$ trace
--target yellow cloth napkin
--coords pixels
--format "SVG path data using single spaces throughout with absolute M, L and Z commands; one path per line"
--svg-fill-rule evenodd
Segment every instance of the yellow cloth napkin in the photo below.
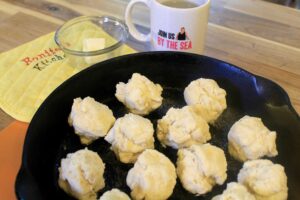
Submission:
M 41 104 L 50 93 L 64 81 L 79 71 L 88 66 L 75 67 L 70 61 L 72 58 L 65 55 L 63 51 L 55 44 L 54 37 L 54 33 L 50 33 L 35 40 L 20 46 L 7 52 L 0 54 L 0 107 L 8 114 L 18 120 L 25 122 L 30 122 L 34 114 Z M 119 55 L 133 53 L 136 51 L 125 45 L 121 49 Z M 76 35 L 73 31 L 75 41 L 82 35 L 79 30 Z

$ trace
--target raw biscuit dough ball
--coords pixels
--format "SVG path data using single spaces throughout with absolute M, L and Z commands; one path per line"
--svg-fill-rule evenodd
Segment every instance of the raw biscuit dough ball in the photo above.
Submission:
M 184 92 L 184 98 L 187 104 L 193 106 L 196 111 L 209 123 L 213 123 L 222 113 L 226 108 L 227 107 L 226 100 L 226 91 L 218 86 L 217 82 L 211 79 L 207 79 L 201 78 L 191 82 L 185 89 Z
M 127 84 L 121 82 L 116 85 L 116 93 L 115 95 L 120 102 L 121 102 L 133 113 L 141 115 L 147 115 L 152 111 L 158 108 L 162 103 L 163 99 L 161 95 L 163 89 L 159 84 L 155 84 L 144 76 L 135 72 L 129 80 Z
M 265 127 L 260 118 L 252 117 L 246 115 L 242 118 L 233 124 L 228 134 L 228 138 L 229 144 L 228 146 L 229 152 L 234 158 L 240 161 L 252 160 L 260 158 L 264 156 L 273 157 L 278 154 L 276 147 L 276 132 L 272 131 Z
M 136 200 L 164 200 L 168 198 L 172 193 L 176 183 L 176 174 L 175 167 L 171 161 L 167 157 L 161 153 L 155 150 L 147 149 L 139 156 L 133 168 L 129 170 L 126 181 L 128 186 L 132 189 L 131 197 Z
M 177 155 L 178 155 L 177 162 L 177 174 L 184 188 L 188 191 L 192 193 L 197 195 L 201 195 L 211 191 L 215 184 L 222 185 L 227 177 L 227 164 L 225 156 L 223 150 L 215 146 L 211 145 L 207 143 L 202 145 L 193 145 L 188 148 L 179 149 Z
M 227 185 L 226 191 L 225 189 L 221 195 L 218 195 L 212 198 L 212 200 L 256 200 L 255 196 L 250 193 L 244 185 L 238 183 L 233 182 L 229 183 Z
M 123 192 L 118 189 L 115 189 L 115 188 L 111 190 L 104 193 L 99 199 L 100 200 L 130 200 L 130 199 L 127 194 Z
M 71 126 L 73 126 L 76 134 L 79 135 L 81 143 L 87 145 L 100 137 L 104 137 L 115 122 L 115 119 L 111 110 L 107 106 L 96 101 L 92 97 L 87 97 L 83 99 L 79 98 L 74 99 L 70 115 L 68 121 Z
M 139 155 L 146 149 L 154 149 L 154 136 L 153 138 L 154 131 L 153 126 L 150 120 L 134 114 L 130 113 L 125 115 L 125 116 L 118 119 L 105 138 L 105 140 L 112 144 L 111 148 L 120 161 L 124 163 L 134 163 Z
M 188 147 L 194 144 L 202 144 L 206 142 L 212 138 L 209 131 L 209 127 L 207 123 L 200 115 L 196 114 L 190 106 L 186 106 L 180 109 L 170 108 L 166 114 L 162 119 L 158 120 L 157 131 L 157 136 L 161 143 L 164 145 L 170 146 L 176 149 L 184 147 Z
M 269 160 L 259 159 L 261 160 L 254 160 L 245 162 L 243 166 L 238 175 L 238 182 L 246 186 L 255 196 L 257 200 L 286 200 L 288 196 L 287 177 L 284 171 L 284 167 L 278 164 L 274 164 Z
M 67 193 L 77 199 L 84 200 L 96 200 L 97 196 L 97 192 L 105 186 L 105 181 L 103 176 L 105 167 L 105 165 L 102 160 L 97 153 L 91 151 L 86 148 L 86 149 L 79 150 L 74 153 L 67 154 L 67 157 L 61 160 L 61 165 L 59 169 L 59 178 L 58 182 L 60 187 Z

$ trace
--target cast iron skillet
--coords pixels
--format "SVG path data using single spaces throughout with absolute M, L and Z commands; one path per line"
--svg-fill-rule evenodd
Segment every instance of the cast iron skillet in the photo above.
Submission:
M 276 84 L 269 80 L 252 74 L 233 65 L 208 57 L 185 53 L 163 52 L 148 52 L 118 57 L 95 65 L 70 78 L 54 91 L 45 101 L 36 113 L 31 122 L 27 132 L 23 152 L 22 165 L 16 181 L 16 192 L 19 199 L 29 200 L 56 199 L 73 199 L 59 189 L 57 182 L 58 178 L 58 168 L 61 160 L 68 153 L 84 148 L 80 143 L 72 128 L 68 126 L 67 119 L 74 98 L 90 96 L 107 105 L 112 109 L 116 118 L 123 116 L 127 111 L 124 107 L 114 96 L 116 84 L 121 81 L 126 82 L 134 72 L 138 72 L 146 76 L 153 81 L 162 85 L 164 89 L 163 94 L 164 100 L 162 106 L 148 116 L 156 128 L 156 120 L 162 117 L 171 106 L 178 107 L 184 106 L 183 89 L 193 80 L 202 77 L 215 79 L 221 87 L 227 91 L 227 99 L 228 107 L 214 125 L 209 127 L 212 134 L 211 143 L 220 147 L 225 151 L 228 164 L 228 177 L 226 183 L 237 180 L 237 174 L 242 165 L 230 157 L 227 150 L 227 133 L 233 123 L 245 115 L 261 117 L 266 126 L 270 129 L 277 131 L 277 147 L 280 154 L 271 160 L 284 166 L 288 177 L 289 199 L 297 199 L 300 195 L 300 118 L 292 107 L 286 92 Z M 106 184 L 105 188 L 99 192 L 99 195 L 113 187 L 117 187 L 129 194 L 130 190 L 126 185 L 126 177 L 128 170 L 133 166 L 123 164 L 117 161 L 115 155 L 109 149 L 109 144 L 102 139 L 101 138 L 87 147 L 98 153 L 106 164 L 105 174 Z M 216 186 L 213 191 L 204 196 L 196 197 L 183 189 L 177 178 L 177 184 L 170 199 L 209 199 L 215 195 L 221 193 L 226 186 Z M 156 141 L 155 148 L 167 155 L 175 164 L 177 151 L 170 148 L 165 149 Z

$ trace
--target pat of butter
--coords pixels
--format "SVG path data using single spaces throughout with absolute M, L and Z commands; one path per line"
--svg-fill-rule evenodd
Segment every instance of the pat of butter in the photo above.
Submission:
M 105 48 L 105 39 L 103 38 L 87 38 L 83 40 L 83 51 L 93 51 L 100 50 Z
M 95 51 L 100 50 L 105 48 L 105 38 L 87 38 L 83 40 L 83 51 L 87 51 L 85 52 L 91 51 Z M 99 62 L 101 60 L 105 59 L 102 54 L 98 56 L 86 56 L 85 58 L 85 62 L 89 64 L 93 64 Z

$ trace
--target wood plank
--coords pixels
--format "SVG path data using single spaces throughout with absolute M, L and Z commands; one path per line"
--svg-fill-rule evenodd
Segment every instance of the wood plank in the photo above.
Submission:
M 56 20 L 60 24 L 64 21 L 71 19 L 75 17 L 80 16 L 80 13 L 52 3 L 50 2 L 45 1 L 29 0 L 1 0 L 9 6 L 13 7 L 18 10 L 28 14 L 32 13 L 32 15 L 41 16 L 45 19 L 49 20 Z
M 3 0 L 0 0 L 0 10 L 7 12 L 8 12 L 13 15 L 14 14 L 18 13 L 16 12 L 21 12 L 38 18 L 43 19 L 52 23 L 57 24 L 62 24 L 63 22 L 63 21 L 45 14 L 41 13 L 42 12 L 32 10 L 30 7 L 28 8 L 16 5 L 22 3 L 17 0 L 7 0 L 7 2 Z
M 16 14 L 17 12 L 17 10 L 12 8 L 10 7 L 12 6 L 7 6 L 6 7 L 7 3 L 0 1 L 0 10 L 1 12 L 6 14 L 10 16 Z M 10 5 L 9 3 L 8 5 Z
M 101 9 L 97 9 L 97 7 L 95 4 L 99 4 L 94 1 L 86 1 L 88 2 L 83 1 L 55 0 L 42 0 L 44 1 L 30 0 L 23 1 L 17 0 L 4 0 L 6 1 L 10 4 L 17 5 L 21 11 L 24 9 L 33 10 L 38 13 L 42 13 L 48 16 L 52 16 L 52 17 L 66 21 L 78 16 L 83 15 L 97 15 L 108 12 L 105 12 L 106 8 L 111 8 L 112 3 L 108 3 L 111 1 L 106 1 L 100 0 L 99 2 L 101 6 Z M 94 3 L 93 5 L 88 3 L 89 2 L 94 2 Z M 114 5 L 113 3 L 114 7 L 116 7 L 115 3 Z M 108 10 L 111 11 L 111 9 Z
M 209 20 L 211 23 L 219 25 L 232 29 L 249 34 L 259 37 L 285 44 L 291 46 L 295 47 L 300 48 L 300 28 L 294 27 L 293 26 L 266 19 L 255 16 L 253 16 L 233 10 L 226 9 L 219 4 L 211 7 L 210 17 Z
M 103 0 L 97 0 L 99 1 L 89 0 L 85 1 L 79 0 L 42 0 L 44 1 L 30 0 L 23 1 L 17 0 L 3 0 L 15 5 L 22 9 L 28 9 L 37 12 L 65 21 L 81 15 L 107 15 L 114 16 L 124 21 L 125 10 L 128 3 L 124 1 L 118 0 L 109 0 L 111 1 Z M 138 5 L 133 11 L 134 20 L 137 24 L 145 26 L 149 26 L 150 22 L 149 16 L 150 10 L 144 6 Z
M 243 13 L 248 14 L 246 15 L 254 16 L 284 24 L 300 28 L 300 11 L 293 8 L 291 8 L 260 0 L 212 0 L 212 4 L 221 4 L 224 8 L 229 9 Z
M 216 49 L 221 50 L 240 57 L 246 57 L 250 60 L 254 61 L 259 60 L 262 64 L 269 65 L 282 70 L 300 75 L 300 49 L 275 42 L 241 32 L 230 29 L 225 27 L 213 24 L 209 24 L 207 38 L 206 42 L 207 46 L 212 47 Z
M 2 12 L 4 11 L 0 10 L 0 23 L 4 20 L 10 17 L 12 15 L 6 12 Z
M 113 15 L 118 18 L 124 20 L 126 7 L 129 1 L 123 0 L 109 0 L 111 1 L 103 0 L 96 0 L 98 1 L 90 0 L 83 1 L 81 0 L 50 0 L 53 1 L 62 1 L 66 3 L 67 4 L 73 4 L 92 7 L 104 11 L 106 11 L 106 14 L 110 15 L 114 14 Z M 134 7 L 133 12 L 133 21 L 137 24 L 145 27 L 149 27 L 150 25 L 150 9 L 145 6 L 141 4 L 138 4 Z
M 108 4 L 102 4 L 104 3 L 100 1 L 96 4 L 95 0 L 93 3 L 94 4 L 88 4 L 88 2 L 84 1 L 77 1 L 59 0 L 47 0 L 47 2 L 51 3 L 54 5 L 75 11 L 77 11 L 82 15 L 93 15 L 97 16 L 104 15 L 111 15 L 110 9 L 107 10 L 106 8 Z M 120 8 L 119 5 L 118 8 Z
M 1 40 L 0 52 L 8 50 L 12 48 L 30 41 L 38 37 L 50 32 L 55 31 L 58 27 L 58 25 L 36 17 L 19 12 L 8 19 L 3 20 L 0 24 L 0 42 Z

